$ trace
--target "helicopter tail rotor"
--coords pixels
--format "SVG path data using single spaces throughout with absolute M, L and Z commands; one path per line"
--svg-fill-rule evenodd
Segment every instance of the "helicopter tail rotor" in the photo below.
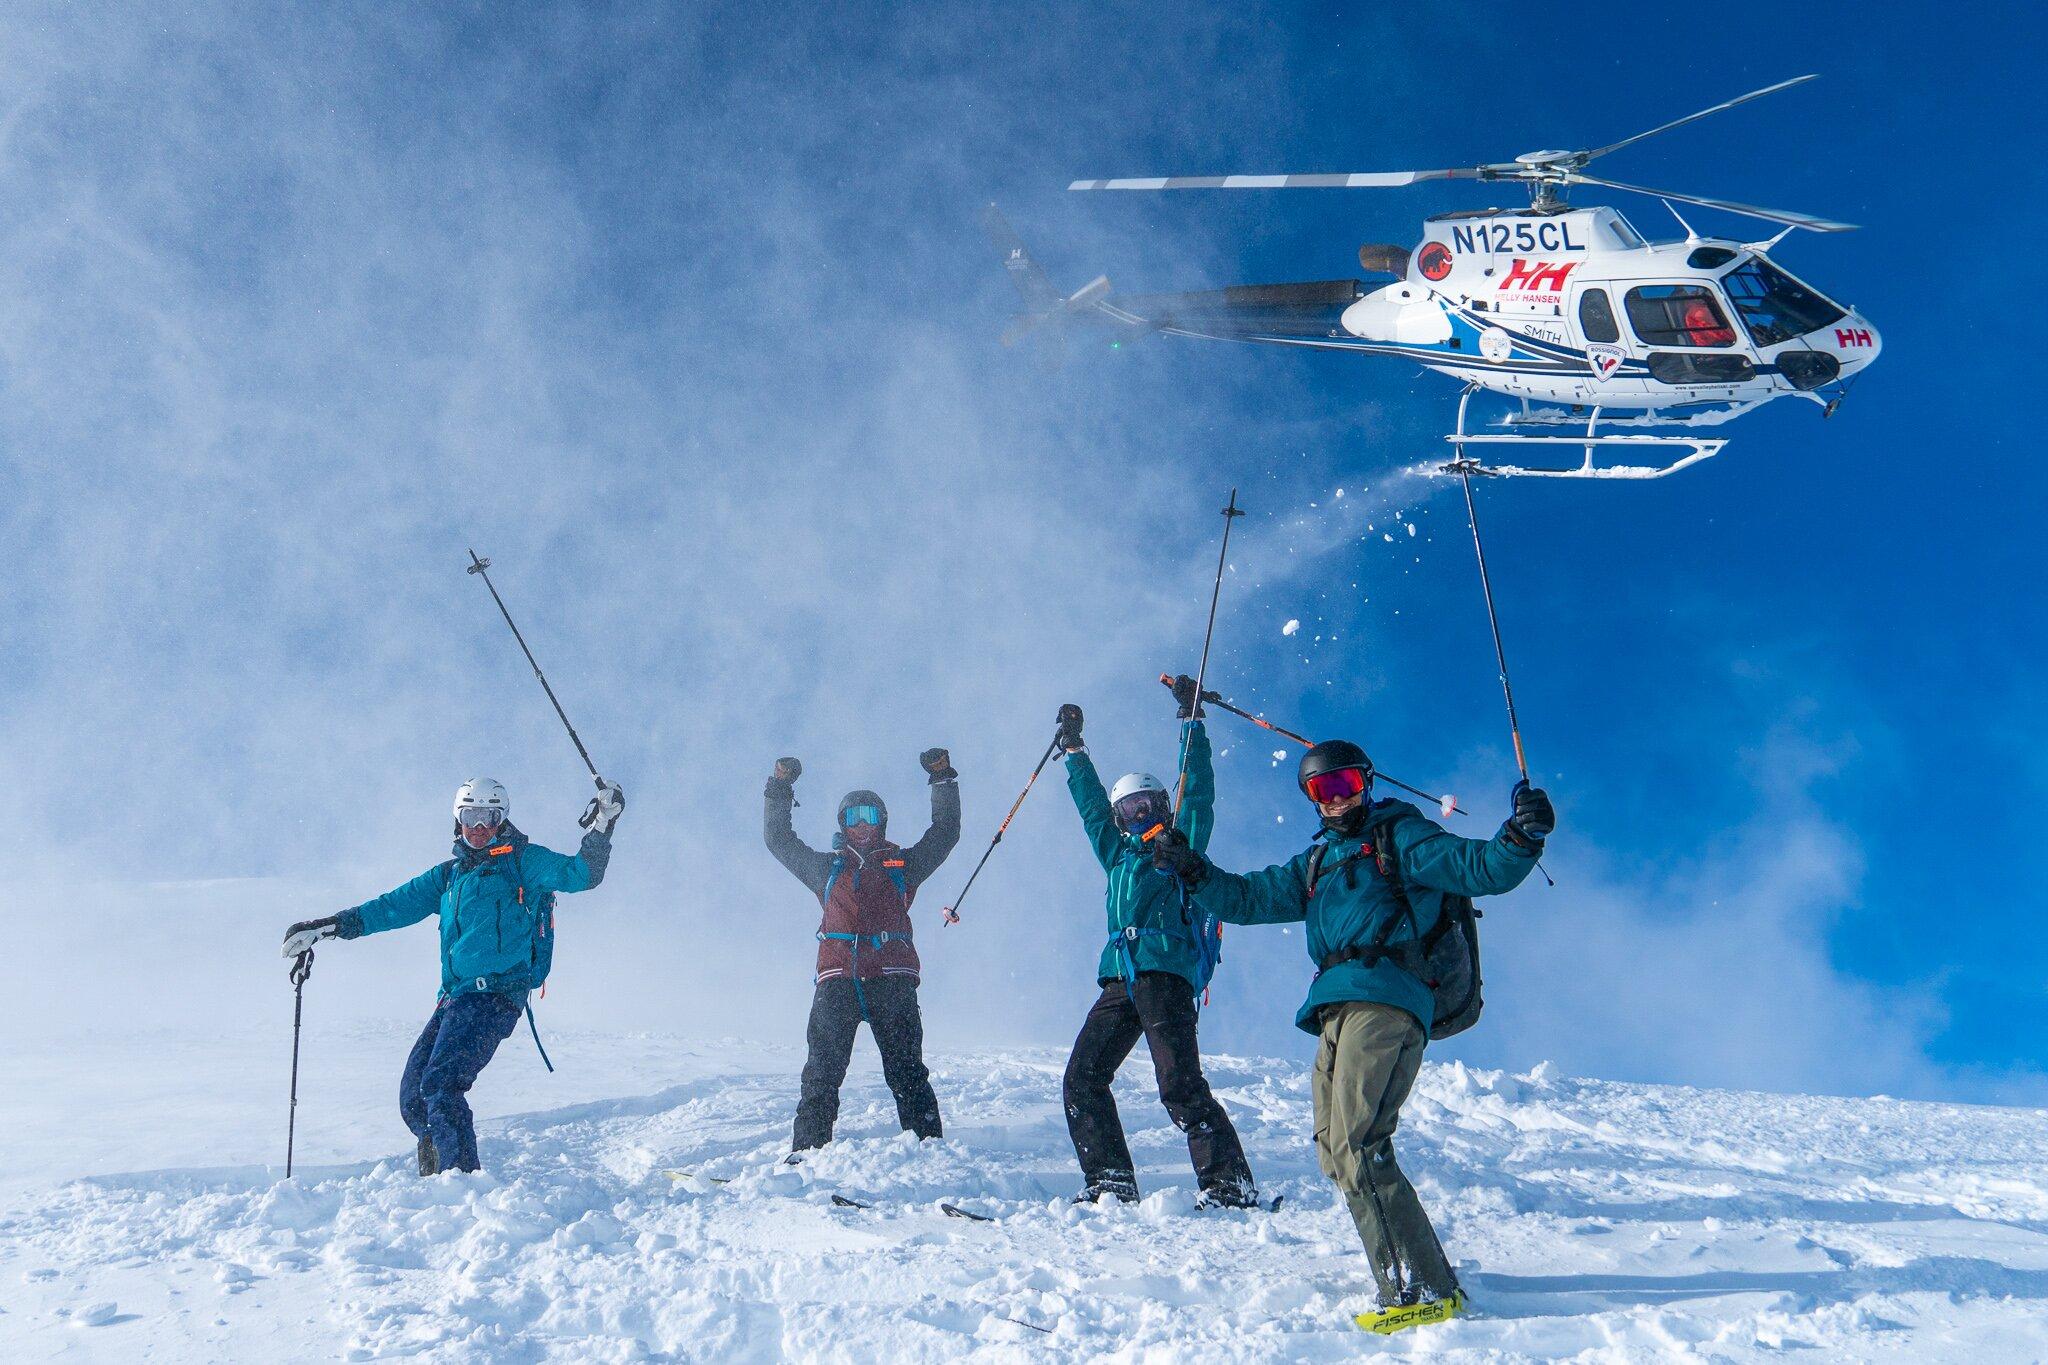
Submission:
M 1093 311 L 1110 292 L 1111 284 L 1106 275 L 1100 275 L 1069 296 L 1060 292 L 1031 255 L 995 204 L 989 203 L 983 213 L 983 229 L 1004 260 L 1005 266 L 1028 311 L 1016 316 L 1001 337 L 1006 347 L 1049 323 L 1060 323 Z

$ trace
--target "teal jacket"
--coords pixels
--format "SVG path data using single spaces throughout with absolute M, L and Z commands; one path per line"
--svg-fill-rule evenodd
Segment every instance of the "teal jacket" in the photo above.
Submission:
M 1130 979 L 1142 971 L 1169 971 L 1186 979 L 1197 991 L 1205 986 L 1215 959 L 1212 935 L 1205 955 L 1201 917 L 1189 911 L 1178 879 L 1153 867 L 1147 844 L 1117 828 L 1105 788 L 1086 751 L 1066 755 L 1069 788 L 1098 861 L 1108 875 L 1105 903 L 1109 938 L 1098 963 L 1098 983 Z M 1215 785 L 1210 746 L 1203 723 L 1196 721 L 1184 726 L 1187 784 L 1177 825 L 1195 849 L 1206 850 L 1213 827 Z
M 610 855 L 610 837 L 594 831 L 584 834 L 579 854 L 571 857 L 532 843 L 509 824 L 498 842 L 485 850 L 474 850 L 458 840 L 451 858 L 390 892 L 343 912 L 338 918 L 339 936 L 345 939 L 407 926 L 439 912 L 442 998 L 478 992 L 521 996 L 544 983 L 553 957 L 553 893 L 589 890 L 601 883 Z
M 1200 909 L 1226 922 L 1249 925 L 1306 921 L 1305 939 L 1310 959 L 1319 964 L 1335 952 L 1368 946 L 1388 918 L 1400 914 L 1393 890 L 1379 872 L 1369 845 L 1375 834 L 1391 837 L 1416 923 L 1393 929 L 1389 941 L 1397 943 L 1422 936 L 1436 923 L 1446 893 L 1475 897 L 1506 893 L 1522 883 L 1539 856 L 1498 834 L 1489 841 L 1453 836 L 1405 801 L 1376 801 L 1361 834 L 1347 837 L 1329 832 L 1319 837 L 1327 846 L 1313 899 L 1307 889 L 1312 848 L 1285 863 L 1249 875 L 1212 871 L 1192 898 Z M 1434 1013 L 1432 991 L 1413 974 L 1384 959 L 1369 968 L 1356 960 L 1338 963 L 1318 973 L 1295 1020 L 1304 1031 L 1318 1033 L 1317 1014 L 1323 1005 L 1349 1001 L 1377 1002 L 1406 1010 L 1428 1031 Z

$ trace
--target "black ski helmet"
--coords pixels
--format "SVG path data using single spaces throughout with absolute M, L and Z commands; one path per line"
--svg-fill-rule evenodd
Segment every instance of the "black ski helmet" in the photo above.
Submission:
M 1314 745 L 1307 750 L 1301 759 L 1298 774 L 1298 787 L 1306 794 L 1307 784 L 1311 778 L 1321 774 L 1351 768 L 1363 768 L 1369 788 L 1374 774 L 1374 768 L 1371 760 L 1361 747 L 1347 740 L 1329 740 Z
M 838 824 L 842 830 L 845 824 L 845 813 L 851 807 L 863 805 L 873 805 L 881 814 L 881 830 L 886 831 L 888 816 L 886 804 L 878 794 L 870 790 L 859 789 L 848 792 L 839 804 L 836 816 Z

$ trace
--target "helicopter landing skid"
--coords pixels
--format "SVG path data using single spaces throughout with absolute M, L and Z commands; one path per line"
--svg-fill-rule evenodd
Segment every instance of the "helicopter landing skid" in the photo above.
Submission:
M 1504 433 L 1469 434 L 1465 431 L 1467 410 L 1474 389 L 1468 388 L 1459 403 L 1456 431 L 1444 438 L 1456 448 L 1456 459 L 1421 471 L 1434 476 L 1468 475 L 1643 480 L 1663 477 L 1717 455 L 1728 441 L 1676 434 L 1598 434 L 1602 409 L 1594 407 L 1585 424 L 1585 434 L 1575 436 Z M 1540 452 L 1559 447 L 1582 449 L 1582 464 L 1568 468 L 1489 464 L 1466 453 L 1467 444 L 1494 444 Z M 1596 463 L 1596 450 L 1608 448 L 1649 452 L 1686 452 L 1678 458 L 1663 465 L 1604 465 Z M 1526 409 L 1520 422 L 1558 424 L 1558 416 Z
M 1618 435 L 1567 437 L 1490 434 L 1445 437 L 1458 448 L 1458 458 L 1422 472 L 1435 476 L 1464 475 L 1644 480 L 1664 477 L 1714 456 L 1727 444 L 1726 440 L 1676 436 Z M 1505 445 L 1520 449 L 1577 448 L 1584 451 L 1582 464 L 1568 468 L 1491 464 L 1465 453 L 1466 444 Z M 1660 465 L 1596 464 L 1596 448 L 1657 452 L 1687 452 L 1669 463 Z

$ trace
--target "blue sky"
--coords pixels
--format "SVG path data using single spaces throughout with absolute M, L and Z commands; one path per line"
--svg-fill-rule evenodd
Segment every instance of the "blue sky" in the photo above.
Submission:
M 1283 195 L 1069 196 L 1077 175 L 1424 168 L 1602 142 L 1809 69 L 1822 81 L 1616 155 L 1615 177 L 1850 219 L 1859 233 L 1788 240 L 1777 258 L 1874 319 L 1887 351 L 1833 420 L 1786 404 L 1744 420 L 1721 459 L 1656 485 L 1487 485 L 1481 502 L 1531 759 L 1563 813 L 1552 871 L 1487 917 L 1489 1022 L 1444 1055 L 1634 1078 L 2039 1102 L 2048 963 L 2026 860 L 2043 803 L 2041 473 L 2019 436 L 2029 346 L 2000 323 L 2043 216 L 2039 181 L 2008 164 L 2031 16 L 1910 7 L 1710 21 L 1645 11 L 1503 16 L 1451 5 L 1321 10 L 1228 6 L 871 10 L 615 6 L 399 19 L 372 6 L 293 16 L 187 6 L 139 31 L 118 11 L 72 8 L 4 21 L 19 75 L 0 114 L 0 519 L 0 831 L 30 915 L 4 984 L 24 1023 L 66 1024 L 89 977 L 123 1003 L 99 1025 L 277 1018 L 281 926 L 379 892 L 443 855 L 447 793 L 475 769 L 503 777 L 535 838 L 567 844 L 584 793 L 574 755 L 462 560 L 484 552 L 599 761 L 630 793 L 612 882 L 578 909 L 547 1006 L 561 1024 L 799 1036 L 810 912 L 758 844 L 758 783 L 777 753 L 801 753 L 812 839 L 844 787 L 879 786 L 903 819 L 921 798 L 914 753 L 950 743 L 965 777 L 969 833 L 923 906 L 928 925 L 1031 767 L 1058 702 L 1082 702 L 1102 767 L 1166 767 L 1173 728 L 1157 672 L 1194 665 L 1223 493 L 1247 504 L 1211 669 L 1225 690 L 1315 734 L 1352 734 L 1390 771 L 1457 789 L 1489 831 L 1513 776 L 1469 543 L 1454 492 L 1394 477 L 1439 444 L 1454 390 L 1391 363 L 1194 343 L 1075 348 L 1064 367 L 996 343 L 1014 297 L 976 222 L 992 198 L 1066 288 L 1105 272 L 1130 291 L 1353 275 L 1360 241 L 1415 242 L 1423 216 L 1488 198 L 1472 188 Z M 924 931 L 936 1039 L 1066 1041 L 1091 993 L 1100 891 L 1063 791 L 1043 784 L 954 929 Z M 1296 936 L 1234 933 L 1206 1030 L 1212 1046 L 1296 1053 L 1288 1021 L 1309 973 Z M 1273 747 L 1221 720 L 1220 860 L 1248 867 L 1294 852 L 1312 828 Z M 410 1016 L 430 1003 L 433 951 L 424 933 L 335 950 L 329 1009 Z M 1647 199 L 1620 205 L 1652 237 L 1677 230 Z

